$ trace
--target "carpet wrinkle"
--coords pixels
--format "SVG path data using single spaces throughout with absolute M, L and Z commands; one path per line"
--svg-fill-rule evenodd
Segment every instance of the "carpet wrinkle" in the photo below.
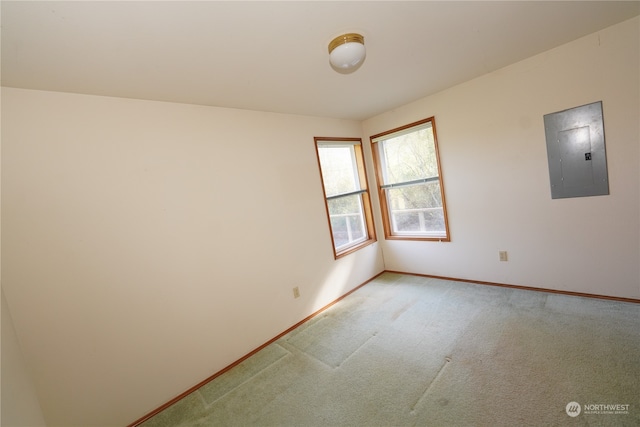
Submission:
M 310 364 L 298 353 L 294 353 L 295 357 L 287 358 L 285 363 L 279 363 L 272 365 L 271 369 L 264 370 L 251 381 L 244 383 L 211 405 L 207 410 L 207 414 L 202 425 L 211 426 L 238 426 L 253 425 L 258 426 L 283 425 L 282 421 L 273 421 L 274 418 L 284 420 L 303 409 L 300 405 L 296 405 L 297 399 L 309 401 L 318 396 L 314 386 L 322 390 L 327 388 L 323 381 L 330 372 L 323 369 L 318 369 L 318 365 Z M 309 379 L 314 379 L 313 385 L 309 383 Z M 294 425 L 287 422 L 285 425 Z
M 357 353 L 372 339 L 377 335 L 377 332 L 374 332 L 370 337 L 343 360 L 334 368 L 339 368 L 341 365 L 347 361 Z
M 410 308 L 418 302 L 416 300 L 412 300 L 402 306 L 394 312 L 392 313 L 391 318 L 392 321 L 396 320 L 401 315 Z
M 145 427 L 189 427 L 200 418 L 206 416 L 205 407 L 200 397 L 197 393 L 191 393 L 168 408 L 141 424 Z
M 294 331 L 285 337 L 286 342 L 316 359 L 333 368 L 338 368 L 371 340 L 378 332 L 378 325 L 385 320 L 376 314 L 381 312 L 380 306 L 389 303 L 391 297 L 387 295 L 379 295 L 383 298 L 377 299 L 366 311 L 360 308 L 367 302 L 366 298 L 354 298 L 349 303 L 344 305 L 343 310 L 329 310 L 317 321 L 304 328 Z
M 146 427 L 283 427 L 506 426 L 640 426 L 640 305 L 531 291 L 385 273 L 227 372 L 239 371 L 219 382 L 224 374 L 209 383 L 205 401 L 196 391 L 142 425 Z M 630 404 L 628 415 L 581 414 L 574 419 L 568 416 L 564 407 L 571 401 L 587 404 Z
M 343 316 L 328 315 L 298 333 L 292 333 L 286 338 L 286 342 L 331 367 L 335 368 L 341 365 L 347 358 L 368 341 L 375 331 L 355 321 L 353 313 L 349 312 Z
M 233 391 L 233 390 L 254 379 L 263 371 L 268 369 L 285 357 L 292 354 L 289 351 L 276 343 L 273 345 L 268 346 L 253 357 L 247 359 L 232 369 L 219 376 L 215 381 L 215 385 L 211 382 L 201 387 L 197 392 L 201 396 L 206 406 L 209 406 Z
M 451 357 L 445 357 L 444 361 L 442 365 L 433 378 L 427 385 L 426 389 L 424 391 L 415 403 L 410 407 L 410 411 L 413 413 L 415 412 L 416 408 L 420 403 L 429 393 L 432 387 L 438 380 L 442 374 L 444 370 L 448 365 L 451 361 Z

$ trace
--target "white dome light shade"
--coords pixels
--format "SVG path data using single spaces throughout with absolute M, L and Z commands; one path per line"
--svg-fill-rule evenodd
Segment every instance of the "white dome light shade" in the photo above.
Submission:
M 358 69 L 362 64 L 366 56 L 366 50 L 364 44 L 364 38 L 360 34 L 350 33 L 335 38 L 329 45 L 330 61 L 332 67 L 337 71 L 344 74 L 350 73 Z

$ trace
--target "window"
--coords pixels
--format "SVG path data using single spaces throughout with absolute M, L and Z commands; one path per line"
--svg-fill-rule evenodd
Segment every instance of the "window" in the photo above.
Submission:
M 315 143 L 325 198 L 335 257 L 337 258 L 352 252 L 375 241 L 375 235 L 363 156 L 361 139 L 351 138 L 323 138 L 315 137 Z
M 435 120 L 433 117 L 370 137 L 371 139 L 376 167 L 385 234 L 388 239 L 435 240 L 450 241 L 435 127 Z

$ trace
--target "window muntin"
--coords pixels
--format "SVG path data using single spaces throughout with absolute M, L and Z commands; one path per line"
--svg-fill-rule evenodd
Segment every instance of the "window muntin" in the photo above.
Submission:
M 375 241 L 375 235 L 363 156 L 361 140 L 352 138 L 339 139 L 335 138 L 320 138 L 315 138 L 316 148 L 325 197 L 326 207 L 334 250 L 334 254 L 336 258 L 352 252 Z
M 450 241 L 438 151 L 434 117 L 371 137 L 375 161 L 378 173 L 378 181 L 385 233 L 387 238 L 406 239 L 437 240 Z

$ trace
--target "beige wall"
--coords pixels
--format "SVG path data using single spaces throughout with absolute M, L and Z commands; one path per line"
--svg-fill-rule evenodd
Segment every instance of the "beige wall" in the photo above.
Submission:
M 257 347 L 384 269 L 378 244 L 336 261 L 333 256 L 314 146 L 313 136 L 360 136 L 361 124 L 356 122 L 174 104 L 4 88 L 3 93 L 3 198 L 2 202 L 3 286 L 27 364 L 31 369 L 48 425 L 123 425 L 133 421 Z M 300 286 L 301 298 L 293 299 L 292 287 Z
M 639 86 L 639 17 L 471 81 L 365 121 L 364 128 L 365 137 L 427 117 L 435 116 L 439 141 L 452 240 L 448 243 L 386 241 L 382 243 L 386 269 L 597 294 L 640 298 L 639 144 L 640 91 Z M 610 195 L 604 196 L 551 200 L 543 115 L 589 103 L 603 101 Z M 508 250 L 509 262 L 499 262 L 499 250 Z

